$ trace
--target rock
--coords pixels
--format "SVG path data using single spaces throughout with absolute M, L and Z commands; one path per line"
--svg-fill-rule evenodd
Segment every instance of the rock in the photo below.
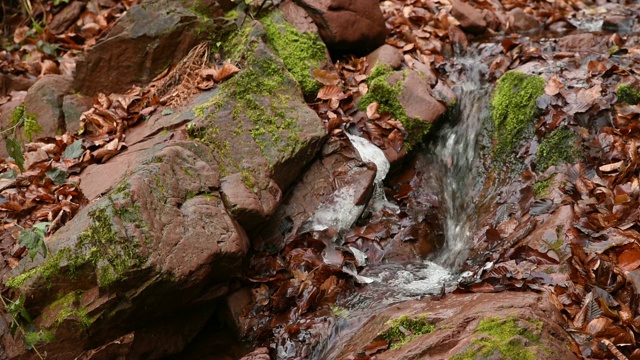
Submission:
M 9 95 L 13 91 L 25 91 L 29 89 L 37 80 L 35 79 L 28 78 L 24 76 L 17 76 L 9 74 L 5 74 L 0 72 L 0 98 Z
M 156 0 L 134 6 L 107 31 L 96 44 L 87 51 L 77 62 L 73 88 L 84 95 L 92 96 L 98 93 L 122 93 L 134 85 L 146 84 L 171 64 L 175 64 L 181 59 L 199 42 L 208 36 L 210 23 L 200 19 L 198 15 L 180 6 L 179 1 L 167 0 Z
M 92 108 L 93 104 L 93 98 L 84 96 L 77 94 L 70 94 L 63 97 L 62 111 L 64 115 L 65 128 L 66 132 L 75 133 L 79 130 L 79 121 L 82 113 Z
M 273 214 L 281 199 L 281 194 L 285 192 L 319 150 L 324 137 L 322 123 L 315 113 L 304 102 L 295 80 L 285 68 L 268 44 L 263 41 L 264 28 L 259 22 L 246 25 L 252 28 L 252 37 L 244 39 L 252 44 L 233 45 L 233 49 L 245 49 L 246 53 L 237 57 L 247 59 L 243 66 L 245 70 L 221 85 L 211 93 L 205 93 L 197 98 L 194 112 L 198 115 L 191 125 L 190 136 L 201 141 L 212 150 L 224 177 L 223 197 L 229 210 L 249 231 Z M 305 62 L 311 59 L 300 57 L 302 68 L 292 70 L 298 77 L 298 83 L 313 79 Z M 276 26 L 267 19 L 262 19 L 272 26 Z
M 373 189 L 373 183 L 376 173 L 375 167 L 364 163 L 355 149 L 348 141 L 332 138 L 323 146 L 321 158 L 315 161 L 297 182 L 276 212 L 264 227 L 260 229 L 258 238 L 254 243 L 254 247 L 259 250 L 277 251 L 299 234 L 308 231 L 314 224 L 319 223 L 323 219 L 314 219 L 314 214 L 317 215 L 320 209 L 329 207 L 339 201 L 344 201 L 344 206 L 334 209 L 335 211 L 346 210 L 346 206 L 365 205 Z M 338 231 L 336 223 L 332 230 Z
M 291 0 L 287 0 L 282 3 L 279 6 L 280 11 L 282 11 L 284 18 L 300 32 L 306 32 L 315 34 L 319 34 L 319 30 L 314 21 L 306 11 Z
M 500 31 L 503 25 L 503 21 L 498 17 L 494 11 L 486 10 L 488 9 L 483 9 L 483 18 L 487 24 L 487 28 L 492 30 L 495 31 Z
M 608 50 L 606 38 L 592 33 L 584 33 L 582 34 L 568 35 L 558 39 L 557 46 L 559 51 L 576 52 L 605 52 Z
M 408 135 L 405 141 L 409 144 L 414 144 L 430 131 L 431 126 L 440 116 L 446 112 L 446 106 L 434 99 L 430 93 L 430 89 L 426 77 L 420 72 L 415 70 L 391 71 L 391 69 L 377 68 L 381 70 L 374 70 L 367 80 L 369 90 L 365 96 L 360 99 L 359 107 L 362 111 L 373 102 L 380 104 L 380 113 L 387 112 L 394 118 L 401 121 Z
M 25 305 L 31 314 L 42 314 L 33 321 L 42 329 L 51 331 L 57 340 L 38 348 L 49 353 L 52 359 L 76 358 L 84 350 L 109 345 L 113 339 L 133 332 L 136 339 L 127 358 L 156 358 L 179 352 L 205 323 L 212 310 L 202 311 L 202 306 L 226 294 L 226 283 L 238 273 L 248 248 L 248 239 L 244 231 L 228 214 L 218 193 L 220 183 L 214 170 L 215 160 L 206 148 L 193 142 L 175 141 L 162 141 L 147 149 L 139 162 L 124 179 L 103 176 L 103 181 L 112 184 L 113 189 L 87 207 L 48 240 L 49 254 L 45 260 L 41 255 L 33 261 L 22 261 L 3 282 L 17 294 L 23 294 L 29 299 Z M 184 322 L 184 316 L 194 317 Z
M 448 106 L 452 106 L 456 104 L 457 100 L 457 96 L 453 90 L 443 81 L 439 80 L 435 87 L 433 88 L 432 92 L 435 99 L 445 104 Z
M 56 14 L 48 25 L 49 30 L 54 34 L 59 35 L 66 31 L 73 23 L 77 20 L 84 9 L 86 4 L 81 1 L 73 1 L 64 7 L 60 12 Z
M 529 31 L 538 30 L 541 28 L 541 24 L 534 16 L 527 13 L 521 8 L 515 8 L 508 12 L 512 31 L 518 32 L 525 32 Z
M 430 86 L 435 85 L 438 81 L 438 76 L 436 72 L 432 67 L 425 64 L 419 61 L 415 61 L 413 65 L 415 69 L 416 70 L 420 72 L 425 78 L 427 82 Z
M 253 190 L 248 187 L 247 180 L 243 179 L 243 175 L 239 173 L 235 173 L 226 177 L 222 181 L 221 192 L 223 196 L 223 200 L 231 215 L 247 230 L 252 230 L 258 225 L 265 221 L 269 215 L 275 211 L 275 207 L 280 203 L 282 190 L 273 182 L 268 185 L 270 189 L 268 193 L 274 195 L 261 199 Z M 263 199 L 267 201 L 266 210 L 262 203 Z
M 434 99 L 430 92 L 430 88 L 426 80 L 415 71 L 409 70 L 402 81 L 402 89 L 398 98 L 403 107 L 410 118 L 416 119 L 430 123 L 434 123 L 440 116 L 446 112 L 446 106 Z M 390 84 L 394 87 L 395 83 L 394 78 L 398 78 L 398 73 L 389 77 Z
M 365 72 L 368 76 L 376 65 L 386 65 L 394 69 L 397 69 L 401 66 L 403 58 L 402 53 L 398 49 L 391 45 L 385 44 L 377 49 L 373 52 L 367 56 L 367 68 Z
M 387 34 L 385 23 L 378 0 L 360 0 L 356 1 L 346 0 L 295 0 L 295 2 L 306 10 L 318 27 L 320 35 L 327 46 L 332 53 L 339 53 L 346 52 L 359 55 L 365 54 L 383 45 Z
M 528 292 L 504 292 L 495 294 L 449 294 L 439 301 L 424 300 L 397 303 L 363 321 L 363 326 L 350 338 L 342 342 L 346 346 L 334 358 L 348 358 L 369 349 L 380 333 L 386 331 L 390 326 L 388 322 L 405 315 L 413 319 L 426 315 L 425 321 L 435 326 L 433 332 L 410 338 L 406 344 L 401 345 L 395 350 L 379 350 L 375 353 L 376 359 L 449 359 L 457 355 L 466 356 L 483 351 L 496 351 L 502 345 L 509 344 L 530 358 L 548 358 L 549 354 L 558 359 L 577 359 L 567 345 L 570 337 L 559 324 L 563 321 L 559 312 L 551 305 L 546 296 Z M 500 332 L 500 337 L 493 337 L 491 330 L 478 330 L 479 323 L 500 325 L 508 323 L 510 328 L 515 329 Z M 526 331 L 531 334 L 525 342 L 520 334 Z M 479 339 L 483 339 L 484 346 L 480 348 L 474 343 Z
M 602 25 L 602 29 L 614 32 L 630 33 L 632 32 L 637 21 L 634 16 L 616 15 L 610 15 L 605 17 Z
M 36 136 L 54 136 L 65 131 L 65 124 L 63 108 L 63 99 L 71 90 L 72 78 L 61 75 L 46 75 L 37 81 L 28 91 L 24 101 L 25 107 L 25 113 L 35 115 L 35 118 L 41 128 L 41 132 Z
M 475 8 L 462 0 L 454 0 L 450 3 L 452 4 L 451 15 L 459 21 L 462 28 L 466 31 L 475 34 L 482 34 L 486 29 L 487 23 L 484 19 L 484 15 L 482 11 Z

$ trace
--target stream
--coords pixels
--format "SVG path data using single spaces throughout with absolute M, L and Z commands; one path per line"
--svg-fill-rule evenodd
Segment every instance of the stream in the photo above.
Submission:
M 361 277 L 368 279 L 367 284 L 345 302 L 339 304 L 339 315 L 331 338 L 324 349 L 318 349 L 317 358 L 330 359 L 337 358 L 351 334 L 359 329 L 371 316 L 384 310 L 394 303 L 436 294 L 455 287 L 461 275 L 460 270 L 473 245 L 473 237 L 477 217 L 475 204 L 484 184 L 484 180 L 479 152 L 478 140 L 483 128 L 483 120 L 488 116 L 487 101 L 490 96 L 490 88 L 478 86 L 479 81 L 474 81 L 475 85 L 468 83 L 455 89 L 459 100 L 454 111 L 456 123 L 443 125 L 429 144 L 418 151 L 416 166 L 427 169 L 421 182 L 436 190 L 440 201 L 441 221 L 443 225 L 444 244 L 437 252 L 423 261 L 405 264 L 397 263 L 385 263 L 371 266 L 361 273 Z M 386 173 L 390 167 L 380 149 L 360 137 L 349 135 L 350 140 L 365 161 L 373 162 Z M 379 171 L 376 180 L 376 190 L 369 206 L 378 212 L 383 207 L 392 211 L 394 206 L 384 198 Z

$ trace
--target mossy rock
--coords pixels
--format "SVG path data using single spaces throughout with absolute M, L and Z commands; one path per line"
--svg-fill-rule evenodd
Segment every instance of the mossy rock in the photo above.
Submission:
M 491 114 L 496 142 L 493 153 L 495 159 L 502 160 L 514 152 L 522 140 L 533 134 L 532 129 L 540 111 L 535 101 L 544 93 L 545 81 L 539 76 L 526 74 L 514 71 L 507 71 L 500 79 L 492 97 L 491 108 Z
M 210 93 L 205 93 L 196 99 L 193 111 L 195 119 L 187 128 L 190 138 L 205 144 L 213 153 L 219 165 L 222 178 L 241 173 L 243 183 L 247 190 L 255 194 L 264 208 L 262 218 L 272 215 L 279 201 L 279 192 L 284 192 L 301 173 L 303 168 L 314 158 L 324 138 L 321 119 L 305 104 L 299 83 L 283 61 L 265 40 L 268 36 L 264 26 L 259 22 L 247 23 L 225 42 L 225 46 L 231 49 L 242 49 L 231 54 L 240 64 L 242 71 Z M 290 30 L 286 25 L 282 28 L 274 23 L 271 31 Z M 306 77 L 310 68 L 306 64 L 298 75 Z M 235 198 L 228 198 L 228 207 L 236 208 Z M 256 225 L 240 222 L 247 227 Z
M 379 113 L 388 113 L 395 119 L 401 122 L 408 135 L 405 142 L 410 146 L 421 140 L 429 131 L 433 123 L 439 119 L 446 111 L 447 107 L 435 99 L 429 94 L 430 88 L 425 79 L 417 72 L 413 70 L 397 71 L 386 65 L 376 65 L 367 79 L 368 91 L 361 99 L 358 108 L 364 112 L 371 103 L 376 103 L 380 104 Z
M 210 283 L 225 283 L 237 274 L 248 249 L 248 240 L 243 230 L 229 216 L 219 195 L 220 182 L 209 150 L 195 142 L 172 142 L 149 148 L 131 174 L 98 200 L 85 208 L 47 241 L 51 253 L 44 259 L 40 253 L 33 262 L 26 258 L 11 272 L 5 284 L 14 296 L 25 295 L 25 306 L 35 323 L 55 333 L 55 341 L 47 346 L 81 352 L 85 335 L 107 326 L 119 336 L 132 331 L 131 318 L 152 319 L 180 308 L 198 296 Z M 97 342 L 107 339 L 95 338 Z

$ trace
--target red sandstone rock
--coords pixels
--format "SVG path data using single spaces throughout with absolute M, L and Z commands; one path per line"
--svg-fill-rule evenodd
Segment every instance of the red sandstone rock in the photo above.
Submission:
M 513 8 L 509 13 L 509 17 L 512 30 L 516 32 L 525 32 L 540 29 L 541 25 L 540 23 L 534 16 L 527 13 L 521 8 Z
M 486 30 L 487 24 L 481 11 L 461 0 L 453 0 L 452 3 L 451 15 L 459 21 L 461 26 L 465 31 L 476 34 L 481 34 Z
M 389 66 L 394 69 L 396 69 L 400 67 L 402 63 L 403 57 L 401 52 L 397 48 L 387 44 L 385 44 L 371 53 L 367 57 L 367 61 L 368 65 L 365 73 L 368 75 L 376 65 L 385 65 Z
M 365 54 L 384 44 L 387 34 L 384 19 L 377 0 L 360 0 L 356 1 L 346 0 L 296 0 L 297 4 L 303 7 L 313 19 L 318 27 L 320 35 L 330 51 L 339 53 L 343 52 L 355 54 Z

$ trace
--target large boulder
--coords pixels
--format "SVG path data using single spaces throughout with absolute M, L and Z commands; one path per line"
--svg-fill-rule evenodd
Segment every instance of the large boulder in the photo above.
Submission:
M 213 21 L 192 12 L 181 6 L 180 1 L 164 0 L 157 0 L 134 6 L 107 31 L 98 42 L 85 53 L 84 57 L 79 58 L 76 65 L 76 74 L 73 85 L 74 89 L 82 94 L 92 96 L 100 92 L 109 94 L 127 91 L 132 85 L 146 84 L 162 71 L 182 58 L 199 42 L 208 37 L 213 30 Z
M 196 118 L 189 127 L 189 135 L 203 143 L 211 149 L 220 165 L 223 199 L 231 214 L 248 230 L 255 228 L 273 214 L 280 203 L 283 194 L 312 159 L 320 148 L 324 135 L 320 118 L 302 101 L 301 87 L 312 91 L 315 85 L 310 70 L 314 63 L 319 65 L 319 59 L 304 56 L 310 49 L 278 49 L 278 44 L 283 43 L 279 36 L 301 36 L 298 44 L 308 42 L 313 38 L 297 32 L 289 25 L 279 24 L 279 14 L 262 20 L 265 24 L 258 23 L 248 24 L 240 30 L 236 39 L 228 42 L 232 49 L 243 49 L 241 53 L 232 54 L 245 62 L 245 70 L 220 86 L 210 94 L 204 94 L 197 99 L 203 104 L 195 108 Z M 316 45 L 309 44 L 312 48 L 321 44 L 318 39 Z M 282 55 L 282 61 L 275 53 Z M 318 54 L 324 56 L 324 50 Z M 293 58 L 298 60 L 290 63 Z
M 305 9 L 318 26 L 321 37 L 331 52 L 341 53 L 346 52 L 354 54 L 364 55 L 384 44 L 387 33 L 384 18 L 377 0 L 360 0 L 356 1 L 344 0 L 296 0 L 296 3 Z
M 194 143 L 176 141 L 147 148 L 134 171 L 110 191 L 92 203 L 47 241 L 50 253 L 45 259 L 40 255 L 33 261 L 23 260 L 4 282 L 16 296 L 22 295 L 29 299 L 25 305 L 31 315 L 38 330 L 53 335 L 55 341 L 49 344 L 38 344 L 38 348 L 49 352 L 52 359 L 76 358 L 82 351 L 98 347 L 132 331 L 136 339 L 131 350 L 143 359 L 153 345 L 153 355 L 164 356 L 181 350 L 185 343 L 180 346 L 170 342 L 155 343 L 151 340 L 167 332 L 156 320 L 166 317 L 168 322 L 177 312 L 188 316 L 198 314 L 205 319 L 195 325 L 175 331 L 174 335 L 188 339 L 193 337 L 211 312 L 189 311 L 189 304 L 210 301 L 226 293 L 225 283 L 237 274 L 248 248 L 248 240 L 243 229 L 228 215 L 218 191 L 220 184 L 211 153 Z M 6 333 L 2 340 L 12 357 L 25 350 Z M 103 181 L 112 183 L 118 179 L 103 175 Z

